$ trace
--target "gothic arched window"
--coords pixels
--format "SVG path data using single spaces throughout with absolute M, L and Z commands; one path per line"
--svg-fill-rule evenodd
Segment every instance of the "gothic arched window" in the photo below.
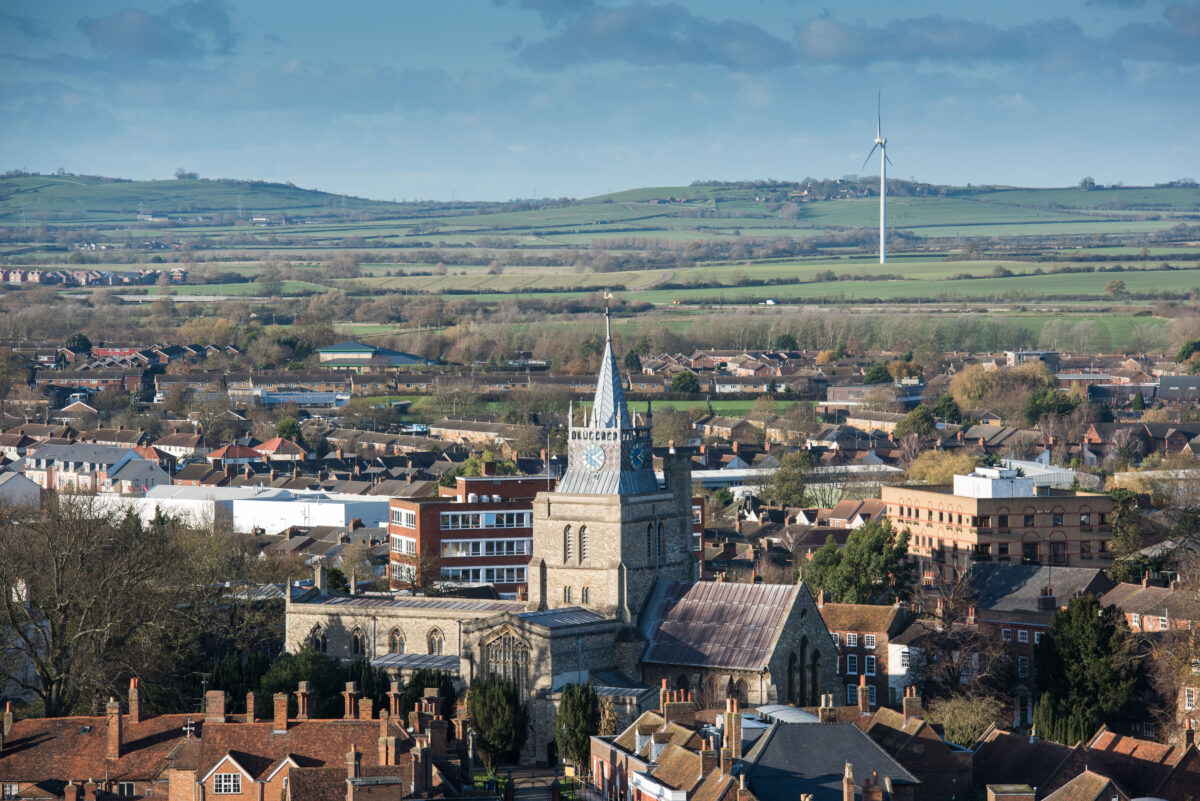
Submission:
M 309 636 L 310 643 L 313 649 L 320 653 L 325 653 L 327 649 L 327 639 L 324 629 L 318 625 L 313 628 Z
M 572 601 L 572 588 L 569 586 L 565 586 L 563 590 L 564 603 L 570 604 Z
M 590 599 L 590 591 L 589 587 L 585 586 L 581 588 L 581 603 L 585 605 L 589 603 Z
M 483 650 L 485 674 L 499 676 L 512 681 L 516 686 L 519 696 L 524 696 L 528 691 L 528 678 L 529 646 L 510 633 L 506 633 L 486 645 Z
M 581 562 L 589 559 L 590 549 L 588 527 L 582 526 L 579 531 L 579 558 Z
M 665 562 L 665 556 L 664 537 L 663 524 L 660 522 L 657 527 L 657 548 L 658 560 L 660 564 Z
M 444 637 L 440 630 L 433 628 L 428 635 L 428 652 L 432 655 L 442 655 L 444 646 Z
M 365 654 L 366 650 L 366 639 L 365 635 L 361 629 L 355 628 L 351 634 L 351 651 L 352 655 L 360 656 Z
M 405 653 L 405 638 L 401 631 L 397 629 L 393 629 L 389 635 L 389 653 L 397 654 L 401 654 Z
M 573 558 L 574 550 L 574 541 L 571 528 L 568 524 L 564 530 L 564 562 L 568 562 Z
M 653 549 L 654 530 L 653 523 L 647 526 L 646 547 L 646 555 L 647 561 L 651 560 L 653 554 L 652 547 Z

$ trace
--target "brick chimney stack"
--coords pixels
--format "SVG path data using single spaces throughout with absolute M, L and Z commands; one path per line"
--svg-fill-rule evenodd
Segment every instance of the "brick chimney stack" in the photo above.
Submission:
M 398 719 L 402 718 L 402 704 L 403 696 L 400 682 L 391 682 L 389 690 L 386 695 L 388 700 L 389 710 L 389 716 Z
M 288 697 L 286 693 L 276 693 L 273 697 L 273 713 L 274 727 L 273 729 L 275 733 L 285 733 L 288 729 Z
M 845 762 L 845 770 L 843 778 L 843 801 L 855 801 L 855 791 L 856 787 L 854 781 L 852 766 L 851 762 Z
M 428 724 L 430 751 L 435 756 L 440 756 L 447 753 L 447 749 L 449 722 L 444 719 L 441 715 L 436 715 Z
M 867 678 L 865 674 L 860 674 L 860 678 L 858 692 L 858 705 L 860 714 L 864 716 L 870 716 L 869 689 L 867 683 Z
M 712 742 L 706 739 L 700 752 L 701 766 L 701 777 L 707 777 L 711 772 L 719 767 L 719 760 L 718 753 L 714 748 Z
M 911 719 L 923 717 L 923 707 L 921 699 L 917 696 L 917 688 L 914 686 L 905 688 L 905 695 L 903 699 L 902 706 L 904 717 L 906 721 Z
M 309 706 L 311 693 L 309 687 L 309 682 L 305 681 L 298 682 L 298 689 L 295 693 L 297 697 L 298 711 L 297 720 L 309 720 Z
M 836 711 L 833 705 L 833 698 L 832 694 L 823 694 L 821 697 L 821 705 L 818 711 L 818 716 L 821 723 L 831 723 L 836 722 Z
M 122 742 L 122 719 L 119 703 L 111 697 L 105 708 L 107 725 L 106 738 L 107 743 L 106 758 L 110 760 L 116 760 L 120 758 Z
M 1193 720 L 1190 718 L 1185 721 L 1185 728 L 1183 734 L 1183 747 L 1186 749 L 1193 746 L 1195 743 L 1195 732 L 1193 726 Z
M 129 700 L 129 716 L 131 724 L 135 724 L 140 723 L 144 716 L 142 702 L 140 695 L 139 679 L 135 677 L 130 679 Z
M 350 751 L 346 755 L 347 778 L 352 780 L 360 777 L 360 755 L 356 747 L 352 746 Z
M 719 763 L 721 775 L 726 776 L 732 775 L 732 771 L 733 759 L 731 750 L 727 747 L 723 747 L 720 751 Z
M 211 690 L 206 692 L 205 699 L 205 722 L 209 722 L 222 723 L 226 721 L 226 694 L 224 690 Z
M 358 708 L 358 700 L 359 696 L 356 682 L 346 682 L 346 689 L 342 694 L 344 698 L 344 720 L 355 720 L 358 716 L 357 712 Z
M 65 801 L 78 801 L 80 787 L 72 782 L 69 782 L 64 789 L 64 797 Z
M 255 691 L 248 691 L 246 695 L 246 710 L 244 718 L 246 723 L 254 723 L 256 720 L 257 706 L 257 699 Z
M 741 713 L 739 707 L 739 700 L 735 698 L 727 698 L 724 730 L 726 747 L 730 749 L 733 759 L 740 759 L 742 755 L 742 736 Z
M 358 715 L 360 720 L 368 721 L 374 719 L 374 712 L 373 699 L 364 697 L 359 702 L 359 706 Z

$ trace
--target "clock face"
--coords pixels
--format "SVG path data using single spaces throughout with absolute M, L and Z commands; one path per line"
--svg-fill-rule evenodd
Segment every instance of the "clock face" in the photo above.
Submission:
M 629 452 L 629 458 L 631 466 L 635 469 L 641 469 L 647 465 L 649 453 L 649 449 L 646 443 L 639 442 L 632 445 Z
M 606 460 L 606 456 L 602 447 L 598 444 L 591 444 L 583 453 L 583 461 L 585 466 L 593 470 L 598 470 L 602 468 Z

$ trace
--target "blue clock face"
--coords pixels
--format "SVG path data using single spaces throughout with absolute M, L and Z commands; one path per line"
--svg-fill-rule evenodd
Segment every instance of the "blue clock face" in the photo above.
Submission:
M 606 456 L 602 447 L 598 444 L 591 444 L 583 453 L 583 461 L 585 466 L 593 470 L 598 470 L 602 468 L 606 460 Z
M 649 449 L 645 443 L 640 442 L 632 445 L 629 452 L 629 458 L 631 466 L 635 469 L 641 469 L 648 463 Z

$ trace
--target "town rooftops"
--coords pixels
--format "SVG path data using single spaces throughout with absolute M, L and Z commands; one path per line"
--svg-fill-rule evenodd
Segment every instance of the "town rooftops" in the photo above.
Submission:
M 66 463 L 83 463 L 101 466 L 111 466 L 128 457 L 140 458 L 132 448 L 88 443 L 74 443 L 67 445 L 46 444 L 40 447 L 32 454 L 26 457 L 28 462 L 33 460 Z
M 974 564 L 968 575 L 968 581 L 977 593 L 976 600 L 978 608 L 996 611 L 1038 611 L 1038 599 L 1046 587 L 1050 586 L 1059 606 L 1065 605 L 1070 598 L 1082 594 L 1099 595 L 1115 586 L 1101 568 L 1060 567 L 1054 566 L 986 564 Z

